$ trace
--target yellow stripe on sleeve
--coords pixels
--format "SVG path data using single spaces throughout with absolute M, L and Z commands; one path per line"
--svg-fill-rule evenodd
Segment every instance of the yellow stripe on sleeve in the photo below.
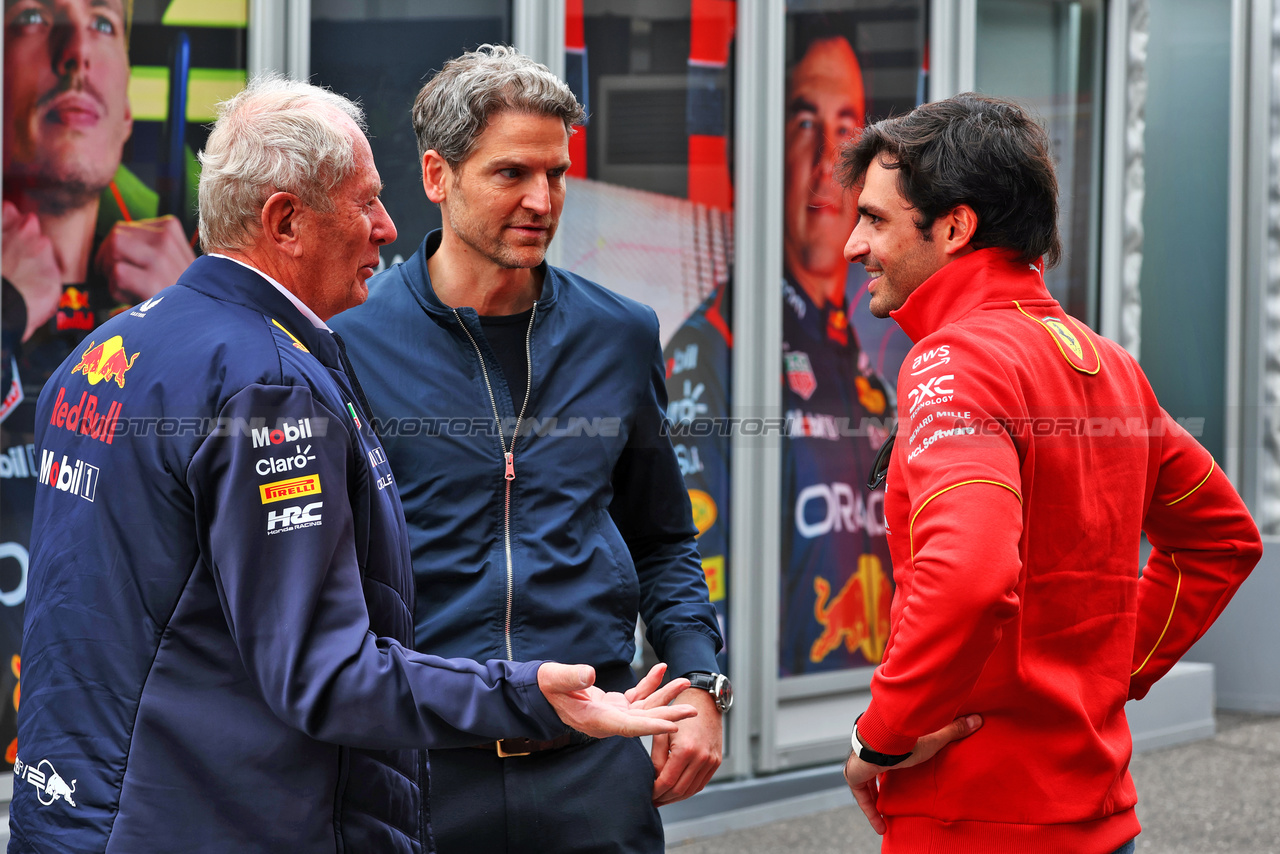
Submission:
M 1211 466 L 1209 471 L 1199 483 L 1189 491 L 1180 497 L 1166 504 L 1166 506 L 1172 506 L 1191 496 L 1207 482 L 1215 469 L 1216 465 L 1215 461 L 1211 457 Z
M 973 484 L 988 484 L 1003 487 L 1013 493 L 1021 504 L 1023 500 L 1018 490 L 1008 484 L 994 480 L 977 479 L 960 482 L 944 488 L 934 493 L 924 500 L 912 516 L 909 526 L 909 544 L 910 554 L 913 560 L 915 555 L 913 534 L 915 522 L 919 515 L 930 502 L 939 496 L 961 486 Z
M 1165 625 L 1151 650 L 1141 664 L 1131 673 L 1131 677 L 1136 675 L 1144 668 L 1156 651 L 1168 630 L 1175 612 L 1179 596 L 1182 577 L 1181 570 L 1176 561 L 1176 555 L 1171 554 L 1171 560 L 1178 574 L 1173 601 Z

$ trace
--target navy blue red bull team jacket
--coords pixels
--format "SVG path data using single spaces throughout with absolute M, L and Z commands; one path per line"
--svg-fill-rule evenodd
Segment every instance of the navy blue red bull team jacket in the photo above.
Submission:
M 666 398 L 656 316 L 651 309 L 564 270 L 549 266 L 527 333 L 532 381 L 523 418 L 513 442 L 512 433 L 526 388 L 512 395 L 472 308 L 446 308 L 431 287 L 426 261 L 439 245 L 440 232 L 432 232 L 409 260 L 372 279 L 367 303 L 335 318 L 369 398 L 404 502 L 418 583 L 417 648 L 476 659 L 533 657 L 580 661 L 597 667 L 599 683 L 614 690 L 630 687 L 637 611 L 644 617 L 650 641 L 672 675 L 715 670 L 719 635 L 701 569 L 687 495 L 669 438 L 662 431 Z
M 40 459 L 24 636 L 22 694 L 9 852 L 420 852 L 429 849 L 424 747 L 466 745 L 505 735 L 552 738 L 565 730 L 535 685 L 537 663 L 449 661 L 411 651 L 413 582 L 403 516 L 392 474 L 331 334 L 315 327 L 262 277 L 229 259 L 199 258 L 173 288 L 98 328 L 85 348 L 55 371 L 39 401 L 36 438 Z

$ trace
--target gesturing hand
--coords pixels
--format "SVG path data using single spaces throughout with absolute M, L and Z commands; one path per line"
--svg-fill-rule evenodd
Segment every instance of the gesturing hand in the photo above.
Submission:
M 894 766 L 886 767 L 865 762 L 852 752 L 845 764 L 844 776 L 860 808 L 877 834 L 883 835 L 888 827 L 876 808 L 878 792 L 878 774 L 885 772 L 891 773 L 895 770 L 915 766 L 927 761 L 952 741 L 969 736 L 982 726 L 982 718 L 975 714 L 960 718 L 933 733 L 920 738 L 908 759 Z
M 594 686 L 595 670 L 588 665 L 569 665 L 547 662 L 539 667 L 537 684 L 562 721 L 579 732 L 598 738 L 620 735 L 629 737 L 676 732 L 676 721 L 695 716 L 698 712 L 691 705 L 666 705 L 690 684 L 681 677 L 661 687 L 665 664 L 656 665 L 638 685 L 625 693 L 605 692 Z

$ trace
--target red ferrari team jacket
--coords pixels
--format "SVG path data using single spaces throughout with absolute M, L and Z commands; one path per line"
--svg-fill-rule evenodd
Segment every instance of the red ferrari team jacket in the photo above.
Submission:
M 917 739 L 970 712 L 982 715 L 984 727 L 921 765 L 882 774 L 879 807 L 888 823 L 884 852 L 1062 852 L 1106 854 L 1137 835 L 1136 792 L 1127 768 L 1132 749 L 1124 702 L 1142 697 L 1211 625 L 1262 554 L 1258 531 L 1243 503 L 1209 453 L 1161 408 L 1138 364 L 1126 351 L 1067 315 L 1046 289 L 1039 268 L 1004 250 L 983 249 L 953 261 L 921 285 L 893 315 L 915 344 L 901 370 L 898 387 L 899 424 L 885 501 L 896 587 L 889 644 L 871 686 L 873 701 L 857 727 L 870 747 L 889 754 L 909 752 Z M 1139 537 L 1144 532 L 1154 549 L 1139 574 Z

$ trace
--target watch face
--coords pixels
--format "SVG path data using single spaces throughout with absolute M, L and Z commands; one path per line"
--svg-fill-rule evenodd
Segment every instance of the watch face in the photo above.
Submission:
M 721 674 L 717 674 L 715 688 L 713 691 L 713 695 L 717 704 L 722 713 L 729 710 L 733 703 L 733 690 L 730 682 L 728 678 Z

